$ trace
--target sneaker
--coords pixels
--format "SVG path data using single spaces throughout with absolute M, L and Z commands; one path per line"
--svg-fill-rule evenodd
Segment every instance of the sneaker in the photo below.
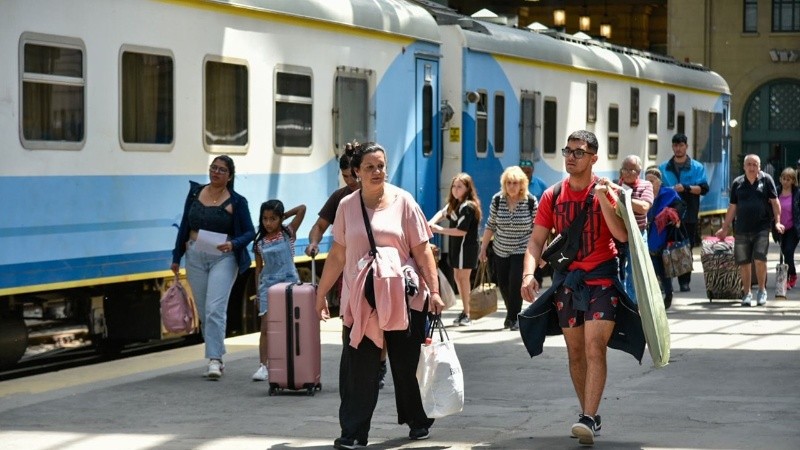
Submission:
M 503 328 L 506 329 L 510 328 L 512 321 L 509 319 L 505 319 Z
M 760 306 L 764 306 L 767 302 L 767 294 L 766 290 L 759 290 L 757 294 L 757 304 Z
M 787 285 L 787 290 L 790 290 L 795 287 L 797 280 L 797 276 L 796 274 L 794 275 L 790 275 L 788 276 Z
M 252 379 L 254 381 L 266 381 L 268 378 L 268 369 L 264 364 L 260 364 L 260 365 L 257 371 L 253 374 Z
M 751 306 L 755 306 L 755 302 L 753 298 L 752 293 L 748 292 L 747 294 L 743 296 L 741 304 L 741 306 L 745 306 L 749 307 Z
M 689 292 L 690 290 L 690 286 L 687 282 L 686 284 L 680 284 L 680 292 Z
M 594 444 L 594 440 L 597 430 L 597 424 L 595 420 L 592 416 L 580 414 L 579 421 L 572 425 L 571 431 L 573 435 L 577 437 L 579 444 L 590 446 Z
M 409 433 L 409 440 L 423 440 L 428 439 L 430 435 L 429 432 L 429 428 L 412 428 Z
M 465 312 L 462 311 L 453 322 L 454 325 L 460 326 L 465 319 L 468 321 L 469 319 Z
M 385 377 L 387 372 L 387 368 L 386 361 L 381 361 L 381 366 L 379 370 L 379 376 L 378 381 L 379 389 L 383 388 L 385 384 Z
M 595 436 L 599 435 L 599 431 L 601 430 L 601 417 L 600 415 L 596 415 L 594 416 L 595 426 Z M 572 432 L 570 438 L 577 438 L 577 436 L 573 433 Z M 584 414 L 579 414 L 579 418 L 584 416 L 582 415 Z
M 460 326 L 469 326 L 473 323 L 472 322 L 468 315 L 461 313 L 464 314 L 462 318 L 460 320 L 458 324 Z
M 519 326 L 517 321 L 511 321 L 510 327 L 508 328 L 512 331 L 516 331 L 519 330 Z
M 341 437 L 336 439 L 335 440 L 333 446 L 336 449 L 351 449 L 362 448 L 367 446 L 367 442 L 362 442 L 356 439 L 352 439 Z
M 224 370 L 224 365 L 221 360 L 214 359 L 210 359 L 207 366 L 207 370 L 204 377 L 214 380 L 220 379 Z

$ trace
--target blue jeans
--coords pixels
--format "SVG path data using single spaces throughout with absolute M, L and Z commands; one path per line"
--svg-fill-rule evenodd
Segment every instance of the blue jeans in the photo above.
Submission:
M 196 303 L 201 324 L 201 328 L 205 343 L 205 358 L 210 359 L 217 359 L 221 360 L 226 351 L 224 341 L 226 333 L 227 309 L 230 293 L 237 276 L 238 266 L 234 253 L 224 253 L 220 255 L 213 255 L 193 249 L 194 240 L 188 242 L 186 254 L 186 274 Z

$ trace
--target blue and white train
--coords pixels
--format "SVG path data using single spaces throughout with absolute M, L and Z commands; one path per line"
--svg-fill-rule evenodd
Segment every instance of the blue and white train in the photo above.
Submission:
M 0 367 L 46 349 L 162 338 L 157 301 L 170 275 L 171 252 L 189 180 L 205 182 L 210 161 L 218 154 L 232 155 L 236 165 L 235 189 L 247 197 L 255 224 L 260 202 L 276 197 L 289 206 L 306 203 L 310 216 L 299 232 L 297 264 L 308 263 L 302 255 L 308 231 L 327 196 L 340 185 L 337 158 L 347 140 L 376 140 L 387 148 L 390 181 L 413 193 L 427 215 L 432 216 L 446 198 L 451 177 L 462 170 L 472 174 L 485 201 L 498 189 L 501 170 L 525 157 L 536 161 L 536 174 L 551 185 L 565 175 L 560 149 L 571 130 L 594 130 L 601 143 L 598 172 L 614 176 L 626 154 L 637 154 L 649 165 L 671 157 L 670 136 L 678 131 L 688 135 L 693 156 L 706 164 L 712 189 L 702 202 L 703 213 L 714 214 L 726 208 L 729 164 L 728 121 L 730 94 L 726 81 L 711 71 L 640 52 L 556 33 L 538 33 L 475 20 L 430 2 L 407 0 L 72 0 L 0 1 L 0 145 L 4 155 L 0 175 L 5 211 L 0 218 Z M 239 279 L 229 302 L 229 333 L 255 331 L 252 272 Z M 331 237 L 327 235 L 320 248 L 327 250 Z

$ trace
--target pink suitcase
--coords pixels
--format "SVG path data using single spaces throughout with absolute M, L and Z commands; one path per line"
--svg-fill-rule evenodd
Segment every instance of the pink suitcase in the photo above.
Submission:
M 315 284 L 302 283 L 279 283 L 269 288 L 269 308 L 267 314 L 268 357 L 269 363 L 269 395 L 274 395 L 280 390 L 306 390 L 307 395 L 314 395 L 316 390 L 321 390 L 321 362 L 320 323 L 316 311 L 316 289 Z

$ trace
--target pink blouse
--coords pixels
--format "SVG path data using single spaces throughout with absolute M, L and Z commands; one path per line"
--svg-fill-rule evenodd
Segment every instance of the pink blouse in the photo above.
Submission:
M 356 286 L 356 278 L 359 272 L 358 261 L 369 252 L 370 246 L 361 209 L 360 189 L 343 198 L 338 208 L 333 226 L 333 235 L 335 242 L 345 247 L 345 261 L 340 309 L 344 325 L 352 328 L 350 345 L 357 348 L 364 335 L 379 347 L 383 348 L 383 332 L 379 326 L 377 314 L 368 304 L 363 295 L 363 287 Z M 366 208 L 377 247 L 393 247 L 398 250 L 401 262 L 412 260 L 411 249 L 430 240 L 432 234 L 425 217 L 417 203 L 408 192 L 387 183 L 384 192 L 394 197 L 386 207 L 379 209 Z M 410 300 L 411 308 L 420 312 L 424 306 L 424 295 L 419 295 Z M 424 282 L 420 276 L 420 292 L 425 290 Z M 398 301 L 406 301 L 404 299 L 392 299 Z

